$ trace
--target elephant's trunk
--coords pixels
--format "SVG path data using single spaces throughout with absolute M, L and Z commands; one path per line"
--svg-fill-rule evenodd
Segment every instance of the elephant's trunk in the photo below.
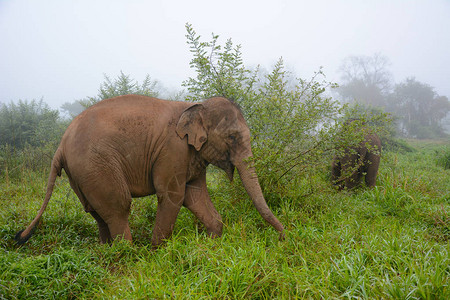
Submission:
M 248 194 L 252 200 L 254 205 L 263 219 L 273 226 L 276 230 L 280 232 L 280 240 L 284 239 L 284 228 L 280 221 L 276 218 L 269 208 L 264 198 L 256 173 L 255 169 L 252 162 L 246 162 L 246 160 L 239 160 L 235 165 L 237 169 L 240 176 L 242 182 Z

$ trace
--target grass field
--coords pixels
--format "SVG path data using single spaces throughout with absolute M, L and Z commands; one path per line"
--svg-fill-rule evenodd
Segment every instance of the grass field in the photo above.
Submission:
M 12 236 L 31 222 L 42 203 L 48 174 L 24 171 L 20 179 L 0 178 L 0 299 L 148 299 L 152 298 L 209 299 L 369 298 L 402 299 L 450 299 L 450 244 L 450 170 L 436 163 L 444 152 L 450 153 L 450 142 L 410 141 L 416 151 L 403 153 L 383 152 L 376 188 L 337 192 L 328 184 L 328 175 L 319 173 L 305 182 L 313 182 L 314 186 L 301 186 L 284 199 L 268 199 L 269 205 L 286 227 L 286 240 L 279 242 L 277 232 L 265 223 L 249 200 L 223 180 L 224 175 L 215 171 L 210 172 L 208 181 L 211 196 L 224 221 L 224 235 L 214 240 L 207 237 L 191 213 L 183 208 L 178 217 L 173 237 L 162 247 L 155 251 L 151 251 L 150 240 L 156 209 L 156 201 L 153 196 L 134 200 L 130 220 L 134 243 L 117 241 L 111 246 L 98 244 L 96 224 L 90 215 L 85 213 L 71 190 L 66 177 L 59 178 L 49 205 L 33 237 L 23 246 L 16 246 Z

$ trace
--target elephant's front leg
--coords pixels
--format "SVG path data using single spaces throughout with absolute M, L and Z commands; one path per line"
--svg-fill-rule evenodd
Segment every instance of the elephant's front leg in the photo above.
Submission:
M 200 177 L 190 182 L 186 186 L 186 192 L 184 204 L 205 226 L 207 230 L 208 235 L 212 237 L 217 237 L 221 236 L 223 224 L 222 219 L 220 215 L 215 208 L 209 196 L 206 185 L 206 169 Z
M 156 247 L 171 236 L 177 216 L 181 207 L 183 204 L 185 194 L 186 176 L 183 172 L 179 174 L 170 177 L 162 176 L 156 176 L 155 185 L 158 201 L 156 217 L 152 238 L 152 243 L 153 247 Z

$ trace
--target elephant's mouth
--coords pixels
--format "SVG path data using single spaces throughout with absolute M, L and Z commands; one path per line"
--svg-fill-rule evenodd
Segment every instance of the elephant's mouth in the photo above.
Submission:
M 222 151 L 217 147 L 212 144 L 208 143 L 202 147 L 201 151 L 201 155 L 207 162 L 212 164 L 216 166 L 225 171 L 230 181 L 232 181 L 235 168 L 234 164 L 231 161 L 231 155 L 229 151 Z
M 235 167 L 230 161 L 224 160 L 223 161 L 213 162 L 213 164 L 225 171 L 230 181 L 233 181 L 233 178 Z

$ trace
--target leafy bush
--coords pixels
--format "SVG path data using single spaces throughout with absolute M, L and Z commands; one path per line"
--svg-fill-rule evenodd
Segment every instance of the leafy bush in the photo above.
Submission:
M 259 178 L 265 194 L 273 192 L 282 196 L 299 184 L 301 180 L 316 172 L 312 170 L 327 167 L 335 148 L 334 144 L 338 134 L 341 136 L 340 127 L 344 114 L 344 107 L 327 95 L 327 89 L 336 87 L 336 85 L 325 81 L 321 69 L 309 80 L 299 79 L 285 69 L 284 62 L 280 58 L 268 74 L 263 74 L 258 67 L 252 70 L 244 67 L 240 45 L 234 46 L 230 38 L 223 47 L 218 44 L 218 35 L 212 35 L 212 41 L 202 42 L 190 24 L 186 24 L 187 40 L 193 55 L 190 65 L 196 72 L 196 78 L 190 78 L 183 83 L 189 93 L 188 100 L 197 101 L 214 96 L 222 96 L 233 99 L 241 108 L 252 133 L 252 147 Z M 385 115 L 367 115 L 368 120 L 376 120 L 380 126 L 386 119 Z M 344 140 L 358 144 L 362 137 L 349 132 L 349 137 Z
M 11 102 L 9 105 L 3 104 L 0 109 L 0 175 L 5 176 L 6 179 L 19 177 L 26 169 L 37 170 L 48 167 L 62 135 L 67 125 L 67 123 L 59 118 L 59 114 L 57 110 L 53 110 L 42 100 L 39 101 L 33 100 L 31 102 L 19 100 L 17 104 Z
M 358 119 L 366 123 L 373 131 L 377 133 L 380 138 L 382 145 L 382 151 L 409 152 L 415 151 L 414 148 L 408 145 L 406 141 L 397 138 L 397 128 L 398 117 L 386 112 L 380 108 L 357 103 L 355 103 L 345 106 L 343 120 L 350 119 Z M 354 139 L 358 141 L 358 138 Z
M 42 99 L 38 101 L 32 100 L 31 102 L 19 100 L 17 104 L 12 102 L 9 104 L 2 104 L 0 108 L 0 145 L 9 145 L 16 149 L 23 149 L 26 145 L 37 146 L 41 146 L 53 141 L 58 140 L 61 136 L 65 126 L 59 122 L 59 111 L 51 109 Z
M 362 121 L 366 125 L 370 127 L 377 133 L 381 140 L 394 137 L 396 134 L 396 129 L 393 123 L 396 121 L 395 117 L 388 113 L 384 112 L 384 110 L 380 108 L 356 103 L 344 106 L 344 113 L 342 118 L 343 120 L 352 119 L 358 119 Z

